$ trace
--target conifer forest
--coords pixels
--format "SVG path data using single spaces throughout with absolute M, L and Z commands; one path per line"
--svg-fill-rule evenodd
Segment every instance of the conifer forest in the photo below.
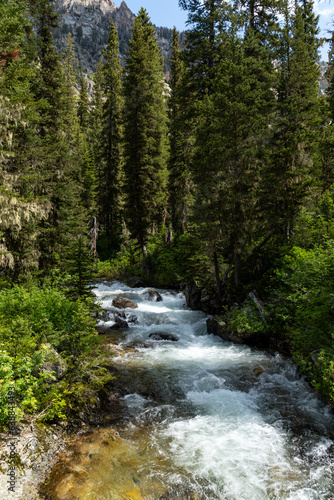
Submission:
M 104 314 L 94 292 L 95 283 L 119 281 L 129 286 L 154 287 L 186 293 L 188 307 L 209 314 L 208 331 L 228 340 L 277 353 L 298 366 L 298 373 L 330 410 L 334 405 L 334 37 L 330 42 L 326 92 L 320 92 L 319 27 L 312 0 L 179 0 L 179 4 L 188 14 L 187 29 L 182 35 L 174 28 L 170 71 L 164 74 L 164 62 L 149 13 L 142 7 L 135 17 L 125 61 L 120 58 L 118 33 L 111 18 L 108 42 L 93 73 L 87 73 L 77 56 L 74 34 L 68 33 L 66 51 L 56 50 L 54 38 L 60 25 L 53 0 L 0 0 L 0 428 L 8 426 L 8 390 L 15 385 L 18 423 L 44 423 L 75 422 L 90 400 L 89 421 L 99 400 L 117 386 L 118 374 L 108 367 L 111 354 L 95 324 Z M 279 496 L 230 496 L 225 498 L 292 498 Z M 188 496 L 160 498 L 224 498 L 219 496 Z M 332 498 L 327 496 L 297 498 Z

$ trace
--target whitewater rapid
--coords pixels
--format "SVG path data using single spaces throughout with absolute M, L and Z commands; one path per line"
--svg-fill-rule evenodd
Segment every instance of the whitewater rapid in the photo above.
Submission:
M 129 323 L 129 328 L 113 334 L 113 342 L 119 344 L 112 361 L 114 365 L 126 371 L 129 381 L 128 394 L 124 396 L 127 412 L 120 435 L 135 442 L 138 435 L 146 437 L 136 471 L 136 483 L 141 488 L 142 498 L 156 500 L 160 498 L 238 500 L 284 499 L 289 500 L 334 499 L 334 422 L 333 413 L 298 375 L 295 366 L 287 360 L 250 347 L 231 344 L 207 333 L 205 313 L 188 310 L 183 294 L 159 289 L 163 301 L 151 302 L 144 298 L 145 288 L 133 289 L 119 282 L 102 282 L 97 285 L 95 292 L 105 310 L 110 311 L 110 319 L 99 323 L 105 327 L 113 325 L 112 313 L 117 311 L 112 305 L 112 300 L 117 296 L 125 297 L 138 304 L 138 308 L 124 311 L 136 321 Z M 149 335 L 157 332 L 171 333 L 178 338 L 177 342 L 152 340 Z M 166 497 L 155 496 L 148 485 L 157 482 L 169 493 Z

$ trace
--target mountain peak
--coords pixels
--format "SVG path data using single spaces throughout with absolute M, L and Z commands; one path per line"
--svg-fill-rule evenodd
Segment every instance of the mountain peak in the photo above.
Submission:
M 93 72 L 100 57 L 108 42 L 110 18 L 112 17 L 118 33 L 121 61 L 123 65 L 128 48 L 128 42 L 131 37 L 132 27 L 134 22 L 135 16 L 123 0 L 118 8 L 111 0 L 56 0 L 56 9 L 60 15 L 59 19 L 60 29 L 55 31 L 55 38 L 58 50 L 63 53 L 67 47 L 67 38 L 69 31 L 75 39 L 76 54 L 84 70 L 89 73 Z M 173 36 L 172 30 L 165 28 L 157 28 L 157 40 L 165 60 L 165 71 L 169 70 L 169 59 L 171 52 Z
M 125 1 L 123 0 L 120 5 L 119 9 L 126 10 L 130 10 L 127 5 Z

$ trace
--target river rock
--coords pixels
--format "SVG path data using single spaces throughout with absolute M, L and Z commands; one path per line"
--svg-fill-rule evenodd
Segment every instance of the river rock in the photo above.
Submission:
M 113 298 L 112 305 L 115 307 L 119 309 L 123 309 L 128 308 L 135 309 L 139 306 L 130 300 L 122 297 L 116 297 L 114 300 Z
M 163 300 L 160 294 L 157 290 L 153 289 L 148 289 L 143 294 L 146 300 L 154 302 L 159 302 Z
M 230 336 L 226 323 L 218 316 L 215 317 L 209 318 L 206 322 L 207 330 L 209 334 L 213 334 L 218 336 L 224 340 L 230 341 L 229 334 Z
M 254 372 L 256 376 L 258 376 L 265 372 L 265 370 L 258 364 L 257 363 L 253 369 L 253 373 Z
M 179 339 L 177 336 L 171 333 L 167 332 L 154 332 L 149 335 L 149 338 L 159 341 L 163 340 L 172 341 L 178 341 Z
M 126 319 L 128 323 L 134 323 L 134 324 L 138 323 L 138 319 L 136 315 L 130 314 L 126 316 Z
M 124 313 L 122 314 L 115 314 L 114 318 L 115 322 L 115 324 L 110 327 L 110 329 L 115 330 L 130 328 L 129 327 L 128 323 L 125 319 L 125 317 Z

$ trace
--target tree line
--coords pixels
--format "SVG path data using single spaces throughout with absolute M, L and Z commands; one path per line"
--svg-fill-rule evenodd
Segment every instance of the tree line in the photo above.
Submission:
M 309 1 L 298 3 L 264 1 L 236 3 L 192 0 L 179 2 L 189 12 L 185 50 L 180 49 L 178 32 L 174 30 L 171 76 L 167 84 L 164 79 L 163 62 L 156 40 L 156 32 L 145 9 L 141 9 L 135 20 L 124 71 L 120 64 L 117 32 L 111 19 L 108 44 L 93 76 L 93 88 L 89 94 L 87 77 L 79 67 L 72 37 L 69 33 L 67 52 L 56 54 L 53 39 L 58 20 L 51 0 L 26 1 L 10 0 L 2 5 L 0 86 L 1 106 L 1 261 L 3 273 L 10 272 L 15 280 L 34 269 L 44 273 L 57 266 L 69 269 L 74 255 L 85 256 L 89 248 L 95 248 L 97 230 L 99 254 L 111 256 L 128 240 L 136 241 L 145 257 L 150 239 L 156 232 L 169 230 L 176 238 L 190 231 L 215 269 L 217 291 L 221 296 L 222 276 L 229 268 L 236 286 L 246 280 L 248 265 L 261 265 L 263 248 L 287 245 L 293 236 L 296 218 L 304 204 L 329 189 L 333 182 L 332 125 L 332 86 L 330 81 L 327 99 L 319 95 L 318 20 Z
M 73 38 L 69 33 L 67 50 L 62 54 L 56 53 L 53 37 L 58 24 L 52 0 L 8 0 L 0 5 L 0 282 L 5 286 L 35 278 L 41 281 L 57 272 L 64 275 L 75 296 L 85 296 L 93 262 L 104 276 L 108 267 L 112 277 L 133 273 L 162 286 L 194 284 L 207 296 L 215 295 L 215 311 L 232 314 L 230 321 L 234 328 L 266 330 L 269 335 L 285 335 L 295 359 L 308 371 L 317 353 L 318 383 L 329 398 L 333 397 L 334 354 L 332 325 L 334 212 L 333 190 L 334 172 L 334 58 L 332 41 L 327 76 L 329 85 L 325 96 L 319 94 L 319 31 L 312 1 L 256 0 L 229 2 L 218 0 L 180 0 L 181 7 L 189 12 L 185 46 L 180 47 L 179 33 L 174 29 L 170 76 L 166 82 L 155 30 L 145 9 L 140 9 L 134 24 L 124 70 L 120 64 L 118 34 L 111 19 L 107 45 L 93 75 L 85 75 L 76 58 Z M 251 289 L 268 299 L 267 320 L 247 316 L 252 309 L 240 306 Z

